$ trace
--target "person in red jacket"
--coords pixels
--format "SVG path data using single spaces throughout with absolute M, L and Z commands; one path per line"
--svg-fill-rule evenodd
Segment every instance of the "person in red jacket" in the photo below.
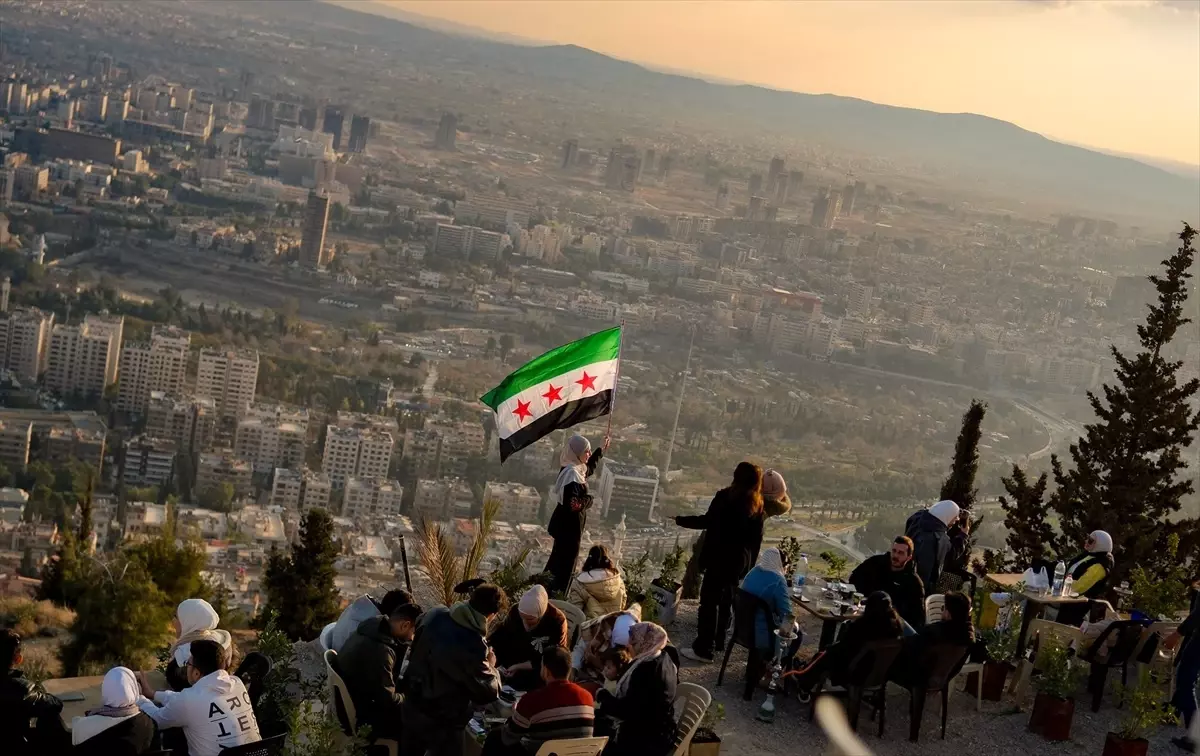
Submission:
M 586 689 L 570 681 L 571 659 L 570 653 L 560 647 L 551 647 L 542 652 L 540 670 L 543 686 L 524 695 L 517 703 L 512 715 L 503 727 L 490 735 L 483 749 L 484 756 L 528 756 L 536 753 L 546 741 L 561 739 L 589 738 L 593 733 L 594 715 L 593 696 Z

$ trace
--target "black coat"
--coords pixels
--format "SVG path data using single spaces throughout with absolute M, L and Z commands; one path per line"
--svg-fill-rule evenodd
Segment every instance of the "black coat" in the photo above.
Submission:
M 437 726 L 464 727 L 475 710 L 499 698 L 500 686 L 499 675 L 487 661 L 488 647 L 484 638 L 478 631 L 455 622 L 448 608 L 440 607 L 425 613 L 419 622 L 411 648 L 409 662 L 403 680 L 406 704 L 414 707 L 428 720 Z
M 870 557 L 863 562 L 851 573 L 849 582 L 853 584 L 860 593 L 867 595 L 876 591 L 883 591 L 889 595 L 897 612 L 913 629 L 918 629 L 925 624 L 925 588 L 920 578 L 916 573 L 913 559 L 900 571 L 893 571 L 891 567 L 890 555 L 886 553 Z
M 734 581 L 742 579 L 756 563 L 763 539 L 764 516 L 762 512 L 752 515 L 747 513 L 744 501 L 727 487 L 718 492 L 704 515 L 676 516 L 676 524 L 683 528 L 705 530 L 704 543 L 699 562 L 706 575 L 722 576 Z
M 391 635 L 389 620 L 381 615 L 363 621 L 355 632 L 346 641 L 337 657 L 338 672 L 345 682 L 359 720 L 378 730 L 383 723 L 395 723 L 403 697 L 396 689 L 395 678 L 407 647 Z
M 651 662 L 642 663 L 633 671 L 625 697 L 617 697 L 604 688 L 597 692 L 598 714 L 619 720 L 616 738 L 605 748 L 604 756 L 665 756 L 671 752 L 676 723 L 673 708 L 678 680 L 679 657 L 674 646 L 667 646 L 663 653 Z
M 907 519 L 905 535 L 912 539 L 914 544 L 914 560 L 917 574 L 923 585 L 931 590 L 937 586 L 938 579 L 942 572 L 946 558 L 950 551 L 951 544 L 946 524 L 926 510 L 921 510 Z
M 36 721 L 38 730 L 63 729 L 61 719 L 62 703 L 55 697 L 47 693 L 41 685 L 26 678 L 21 670 L 12 670 L 0 677 L 0 742 L 5 745 L 0 751 L 8 756 L 8 745 L 12 746 L 15 754 L 23 754 L 26 746 L 33 738 L 31 721 Z
M 151 749 L 158 731 L 154 720 L 144 713 L 139 713 L 74 746 L 72 750 L 73 756 L 141 756 Z
M 488 640 L 495 654 L 498 666 L 507 667 L 530 661 L 534 672 L 540 674 L 542 652 L 554 646 L 567 648 L 567 622 L 565 614 L 553 604 L 549 604 L 540 621 L 530 630 L 525 629 L 518 606 L 512 606 L 503 623 L 490 635 Z

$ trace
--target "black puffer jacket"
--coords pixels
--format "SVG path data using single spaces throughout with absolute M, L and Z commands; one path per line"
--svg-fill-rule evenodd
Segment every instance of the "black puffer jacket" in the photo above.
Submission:
M 851 573 L 849 581 L 856 587 L 857 591 L 865 595 L 878 591 L 883 591 L 889 595 L 897 612 L 913 629 L 919 629 L 925 623 L 925 588 L 915 569 L 915 561 L 911 560 L 901 571 L 892 571 L 890 554 L 880 554 L 868 558 Z
M 912 539 L 914 544 L 914 558 L 917 574 L 924 586 L 932 588 L 936 586 L 951 546 L 946 524 L 927 510 L 921 510 L 907 519 L 905 535 Z
M 64 731 L 61 720 L 62 703 L 55 697 L 47 693 L 41 685 L 26 678 L 21 670 L 11 670 L 0 678 L 0 736 L 5 747 L 0 750 L 7 756 L 11 745 L 15 754 L 25 754 L 32 734 L 31 721 L 36 721 L 39 732 L 49 729 Z
M 395 678 L 407 648 L 391 635 L 389 620 L 382 615 L 362 621 L 355 632 L 347 639 L 337 657 L 338 670 L 346 684 L 359 719 L 375 728 L 399 715 L 402 698 L 395 685 Z
M 675 726 L 673 707 L 678 681 L 679 657 L 674 646 L 667 646 L 655 660 L 639 665 L 632 673 L 625 697 L 618 697 L 604 689 L 598 691 L 596 701 L 601 715 L 616 718 L 619 722 L 616 736 L 605 749 L 604 756 L 666 756 L 672 752 Z
M 704 515 L 675 517 L 677 525 L 684 528 L 705 530 L 703 549 L 700 555 L 700 565 L 707 575 L 720 575 L 733 580 L 741 580 L 755 563 L 763 541 L 764 519 L 763 511 L 753 515 L 747 513 L 745 502 L 729 488 L 718 491 Z
M 488 646 L 481 633 L 456 621 L 448 608 L 440 607 L 424 614 L 418 625 L 404 679 L 406 705 L 411 705 L 428 719 L 448 727 L 465 726 L 475 709 L 496 700 L 501 688 L 498 672 L 487 662 Z

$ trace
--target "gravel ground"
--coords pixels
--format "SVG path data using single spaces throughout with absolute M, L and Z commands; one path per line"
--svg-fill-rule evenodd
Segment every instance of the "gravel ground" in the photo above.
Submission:
M 1101 756 L 1106 732 L 1116 726 L 1121 714 L 1107 696 L 1101 711 L 1093 715 L 1082 697 L 1077 702 L 1071 741 L 1052 744 L 1025 730 L 1029 713 L 1018 711 L 1012 701 L 983 702 L 983 712 L 976 713 L 974 698 L 961 691 L 961 682 L 951 694 L 946 741 L 940 740 L 940 698 L 928 699 L 919 744 L 909 743 L 908 692 L 893 686 L 889 695 L 887 728 L 883 739 L 876 738 L 875 724 L 864 714 L 859 729 L 865 743 L 879 756 L 918 754 L 925 756 L 980 756 L 1028 754 L 1061 754 Z M 826 741 L 818 725 L 808 722 L 808 708 L 795 699 L 776 698 L 776 721 L 769 725 L 756 721 L 754 716 L 766 693 L 761 689 L 749 703 L 740 699 L 745 663 L 745 650 L 734 649 L 722 688 L 714 687 L 720 664 L 701 665 L 684 659 L 679 680 L 699 684 L 713 692 L 715 702 L 723 702 L 727 717 L 717 729 L 722 738 L 721 753 L 736 756 L 757 756 L 816 753 L 824 749 Z M 667 628 L 676 647 L 688 646 L 695 636 L 696 602 L 687 601 L 680 608 L 675 623 Z M 1162 728 L 1150 738 L 1150 756 L 1184 754 L 1170 743 L 1170 738 L 1183 733 L 1181 728 Z M 820 623 L 803 624 L 807 652 L 814 649 Z

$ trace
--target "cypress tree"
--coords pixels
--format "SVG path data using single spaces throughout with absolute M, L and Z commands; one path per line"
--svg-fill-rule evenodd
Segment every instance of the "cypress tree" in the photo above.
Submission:
M 1049 509 L 1044 499 L 1048 481 L 1045 472 L 1031 485 L 1025 472 L 1018 465 L 1013 465 L 1011 477 L 1000 479 L 1008 495 L 998 498 L 1005 515 L 1004 525 L 1008 531 L 1007 544 L 1014 557 L 1013 567 L 1019 570 L 1027 569 L 1036 559 L 1044 559 L 1050 556 L 1055 533 L 1047 518 Z
M 277 627 L 293 640 L 311 640 L 317 636 L 326 624 L 337 619 L 340 606 L 339 595 L 334 582 L 336 574 L 334 563 L 339 551 L 335 542 L 332 518 L 324 509 L 314 508 L 302 518 L 300 540 L 292 545 L 289 554 L 272 550 L 264 572 L 264 585 L 266 596 L 266 609 L 262 617 L 276 616 Z
M 968 409 L 963 415 L 961 428 L 956 442 L 954 455 L 949 474 L 943 483 L 940 493 L 940 499 L 954 501 L 963 510 L 973 509 L 978 491 L 975 482 L 979 462 L 978 447 L 981 437 L 981 425 L 987 409 L 987 404 L 973 399 Z
M 1191 321 L 1182 315 L 1194 257 L 1193 242 L 1196 231 L 1185 223 L 1177 252 L 1162 262 L 1163 274 L 1148 276 L 1157 291 L 1157 301 L 1150 304 L 1146 320 L 1136 328 L 1141 350 L 1128 357 L 1112 346 L 1112 354 L 1116 362 L 1116 382 L 1103 385 L 1102 395 L 1087 393 L 1097 421 L 1087 425 L 1081 438 L 1070 447 L 1072 468 L 1068 470 L 1057 456 L 1051 458 L 1056 489 L 1049 502 L 1060 519 L 1063 538 L 1059 545 L 1059 554 L 1074 553 L 1090 531 L 1102 528 L 1113 537 L 1117 562 L 1115 582 L 1136 565 L 1158 572 L 1167 567 L 1163 560 L 1170 534 L 1195 530 L 1195 521 L 1171 522 L 1181 508 L 1181 499 L 1194 492 L 1194 481 L 1180 475 L 1187 465 L 1182 456 L 1200 425 L 1200 415 L 1188 405 L 1200 388 L 1200 380 L 1179 381 L 1177 374 L 1182 364 L 1163 355 L 1180 328 Z

